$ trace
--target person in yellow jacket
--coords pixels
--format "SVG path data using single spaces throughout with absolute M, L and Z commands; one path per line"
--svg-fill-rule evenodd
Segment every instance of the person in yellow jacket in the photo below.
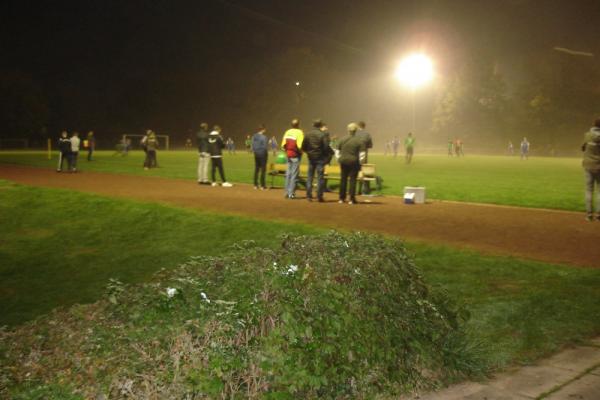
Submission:
M 291 123 L 291 128 L 286 131 L 283 137 L 281 148 L 286 152 L 287 160 L 287 166 L 285 184 L 286 198 L 293 199 L 295 198 L 295 194 L 296 184 L 298 176 L 302 153 L 301 149 L 304 138 L 304 134 L 300 127 L 300 121 L 296 118 L 294 118 Z

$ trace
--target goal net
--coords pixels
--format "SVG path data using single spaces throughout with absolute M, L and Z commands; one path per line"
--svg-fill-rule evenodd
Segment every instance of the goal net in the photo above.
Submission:
M 130 149 L 142 149 L 141 139 L 146 135 L 138 134 L 123 134 L 121 143 L 126 143 L 128 139 L 131 145 Z M 163 135 L 157 134 L 156 136 L 158 140 L 159 145 L 159 149 L 163 149 L 168 150 L 170 149 L 170 139 L 169 135 Z

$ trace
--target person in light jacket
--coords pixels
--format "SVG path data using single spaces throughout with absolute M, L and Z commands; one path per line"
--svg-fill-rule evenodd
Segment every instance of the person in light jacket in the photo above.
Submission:
M 600 191 L 600 117 L 595 122 L 593 127 L 584 135 L 584 142 L 582 146 L 583 154 L 583 159 L 582 164 L 584 171 L 586 188 L 585 195 L 586 219 L 591 222 L 594 218 L 593 213 L 593 201 L 594 191 Z M 596 193 L 596 220 L 600 220 L 600 193 Z

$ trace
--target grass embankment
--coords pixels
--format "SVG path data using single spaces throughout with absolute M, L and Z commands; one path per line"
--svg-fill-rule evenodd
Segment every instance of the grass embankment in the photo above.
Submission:
M 527 161 L 520 161 L 518 157 L 498 156 L 469 156 L 461 158 L 433 155 L 416 155 L 411 165 L 406 165 L 401 157 L 396 159 L 375 154 L 370 156 L 370 162 L 376 163 L 377 173 L 384 178 L 384 194 L 401 195 L 404 186 L 426 186 L 428 198 L 459 201 L 487 203 L 527 207 L 559 209 L 579 211 L 583 206 L 583 179 L 579 158 L 532 158 Z M 126 157 L 115 156 L 109 151 L 95 152 L 95 161 L 89 162 L 80 160 L 80 170 L 124 174 L 129 174 L 186 179 L 196 179 L 197 155 L 195 151 L 158 152 L 160 168 L 149 171 L 142 170 L 143 154 L 140 150 L 132 152 Z M 233 182 L 252 183 L 253 159 L 251 155 L 239 152 L 235 155 L 225 155 L 224 163 L 227 179 Z M 48 160 L 44 152 L 0 152 L 0 163 L 12 163 L 49 168 L 56 168 L 56 153 L 52 160 Z
M 40 388 L 52 384 L 62 386 L 69 385 L 85 398 L 97 398 L 100 394 L 113 398 L 142 399 L 180 398 L 321 399 L 360 398 L 398 394 L 467 377 L 480 376 L 486 365 L 465 333 L 464 314 L 443 291 L 432 290 L 408 257 L 401 243 L 373 235 L 330 233 L 326 235 L 287 236 L 277 250 L 259 248 L 249 242 L 221 257 L 200 257 L 176 269 L 164 272 L 151 283 L 130 287 L 114 284 L 108 299 L 66 314 L 56 313 L 14 333 L 0 334 L 0 356 L 6 368 L 0 368 L 0 377 L 18 392 L 28 386 Z M 1 346 L 10 340 L 13 346 Z
M 191 256 L 202 255 L 222 255 L 233 244 L 248 239 L 255 240 L 259 245 L 272 248 L 279 245 L 279 236 L 284 233 L 319 233 L 318 228 L 260 221 L 205 213 L 152 204 L 112 199 L 67 191 L 27 187 L 4 182 L 0 186 L 0 244 L 0 324 L 18 324 L 42 314 L 55 307 L 95 301 L 100 298 L 111 277 L 127 283 L 144 282 L 161 268 L 173 268 Z M 472 252 L 409 242 L 408 247 L 430 283 L 443 286 L 452 298 L 465 304 L 472 314 L 468 324 L 470 334 L 491 349 L 489 357 L 492 364 L 503 365 L 514 362 L 526 362 L 556 350 L 561 345 L 583 339 L 600 332 L 600 270 L 574 268 L 520 260 L 508 257 L 491 257 Z
M 195 255 L 218 255 L 226 251 L 232 244 L 251 238 L 265 247 L 273 247 L 279 243 L 278 237 L 285 233 L 303 233 L 319 231 L 299 224 L 288 225 L 192 211 L 152 204 L 112 199 L 75 192 L 28 187 L 0 181 L 0 277 L 0 324 L 15 324 L 45 313 L 55 307 L 96 301 L 100 296 L 111 277 L 129 283 L 146 281 L 157 269 L 173 267 Z

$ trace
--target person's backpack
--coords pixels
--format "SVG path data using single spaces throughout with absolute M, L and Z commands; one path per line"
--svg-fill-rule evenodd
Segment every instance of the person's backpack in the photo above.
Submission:
M 287 137 L 286 140 L 284 147 L 286 151 L 287 157 L 290 158 L 298 157 L 301 153 L 301 149 L 298 147 L 296 138 L 294 137 Z

